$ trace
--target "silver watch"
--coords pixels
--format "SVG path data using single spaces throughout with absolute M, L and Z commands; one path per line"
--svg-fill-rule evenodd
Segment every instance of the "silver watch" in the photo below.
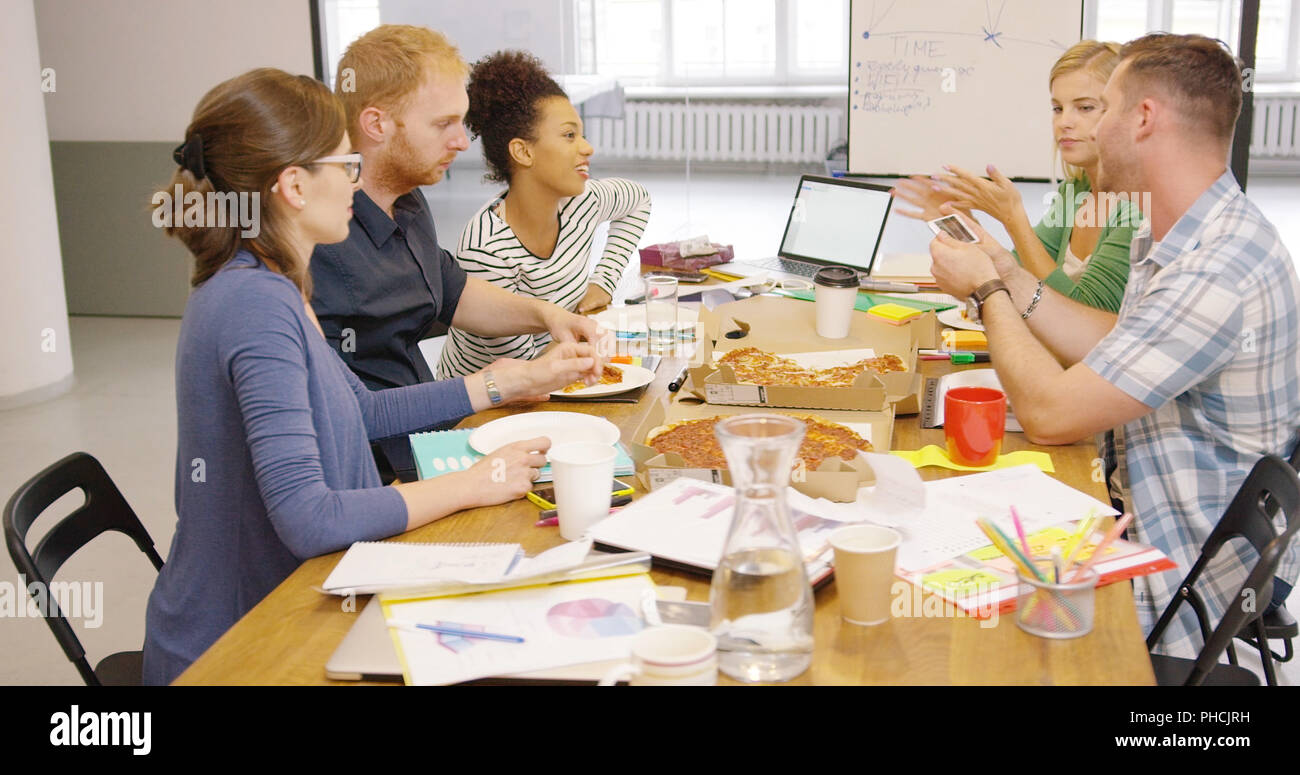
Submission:
M 503 397 L 496 384 L 491 370 L 483 371 L 484 383 L 491 405 L 496 406 L 503 402 Z

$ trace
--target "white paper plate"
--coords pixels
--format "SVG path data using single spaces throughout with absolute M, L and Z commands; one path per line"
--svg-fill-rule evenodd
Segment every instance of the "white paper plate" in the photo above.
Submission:
M 613 445 L 620 440 L 619 428 L 604 418 L 575 412 L 560 412 L 546 411 L 524 413 L 505 417 L 492 421 L 476 429 L 469 437 L 469 444 L 476 451 L 485 455 L 509 443 L 545 436 L 551 439 L 553 445 L 572 442 L 593 442 Z
M 617 384 L 597 385 L 566 393 L 562 390 L 554 391 L 549 395 L 566 398 L 593 397 L 612 395 L 636 389 L 651 383 L 655 378 L 655 372 L 643 367 L 627 364 L 611 364 L 611 368 L 620 369 L 623 374 L 623 380 Z
M 937 319 L 943 324 L 952 328 L 959 329 L 977 331 L 984 331 L 982 324 L 967 320 L 962 317 L 963 305 L 937 313 Z

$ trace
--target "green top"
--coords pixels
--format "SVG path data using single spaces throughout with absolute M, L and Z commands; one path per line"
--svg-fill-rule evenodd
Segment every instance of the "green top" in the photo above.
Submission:
M 1089 182 L 1085 179 L 1063 181 L 1046 213 L 1033 229 L 1049 254 L 1055 257 L 1057 269 L 1044 280 L 1045 285 L 1083 304 L 1118 313 L 1129 273 L 1129 255 L 1132 236 L 1142 216 L 1139 209 L 1127 200 L 1116 200 L 1105 225 L 1077 283 L 1066 275 L 1063 267 L 1074 223 L 1079 198 L 1090 190 Z

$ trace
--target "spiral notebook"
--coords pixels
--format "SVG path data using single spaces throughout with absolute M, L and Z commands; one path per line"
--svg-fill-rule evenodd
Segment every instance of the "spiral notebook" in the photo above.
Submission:
M 505 576 L 524 556 L 522 549 L 518 543 L 453 543 L 441 544 L 389 542 L 356 542 L 349 548 L 322 585 L 323 589 L 330 594 L 367 594 L 388 589 L 441 582 L 484 582 Z

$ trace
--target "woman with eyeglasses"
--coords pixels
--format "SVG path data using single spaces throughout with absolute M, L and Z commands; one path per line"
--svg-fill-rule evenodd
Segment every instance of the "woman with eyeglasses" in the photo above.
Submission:
M 337 551 L 359 540 L 375 540 L 403 532 L 462 509 L 501 503 L 523 496 L 537 476 L 550 441 L 540 438 L 504 446 L 469 468 L 426 481 L 382 487 L 368 442 L 461 418 L 490 405 L 490 395 L 457 379 L 373 392 L 361 384 L 325 340 L 311 308 L 309 262 L 314 246 L 345 239 L 361 157 L 350 152 L 342 106 L 321 82 L 271 69 L 258 69 L 219 84 L 201 100 L 175 158 L 180 165 L 170 185 L 209 200 L 202 225 L 170 223 L 165 230 L 182 241 L 194 256 L 193 290 L 183 316 L 176 361 L 178 436 L 175 501 L 179 519 L 168 558 L 148 602 L 144 656 L 145 683 L 169 683 L 306 558 Z M 554 348 L 540 364 L 514 364 L 498 369 L 496 390 L 505 401 L 535 396 L 581 379 L 595 362 L 590 345 L 569 343 Z M 243 229 L 215 216 L 220 198 L 209 193 L 254 197 L 257 228 Z

